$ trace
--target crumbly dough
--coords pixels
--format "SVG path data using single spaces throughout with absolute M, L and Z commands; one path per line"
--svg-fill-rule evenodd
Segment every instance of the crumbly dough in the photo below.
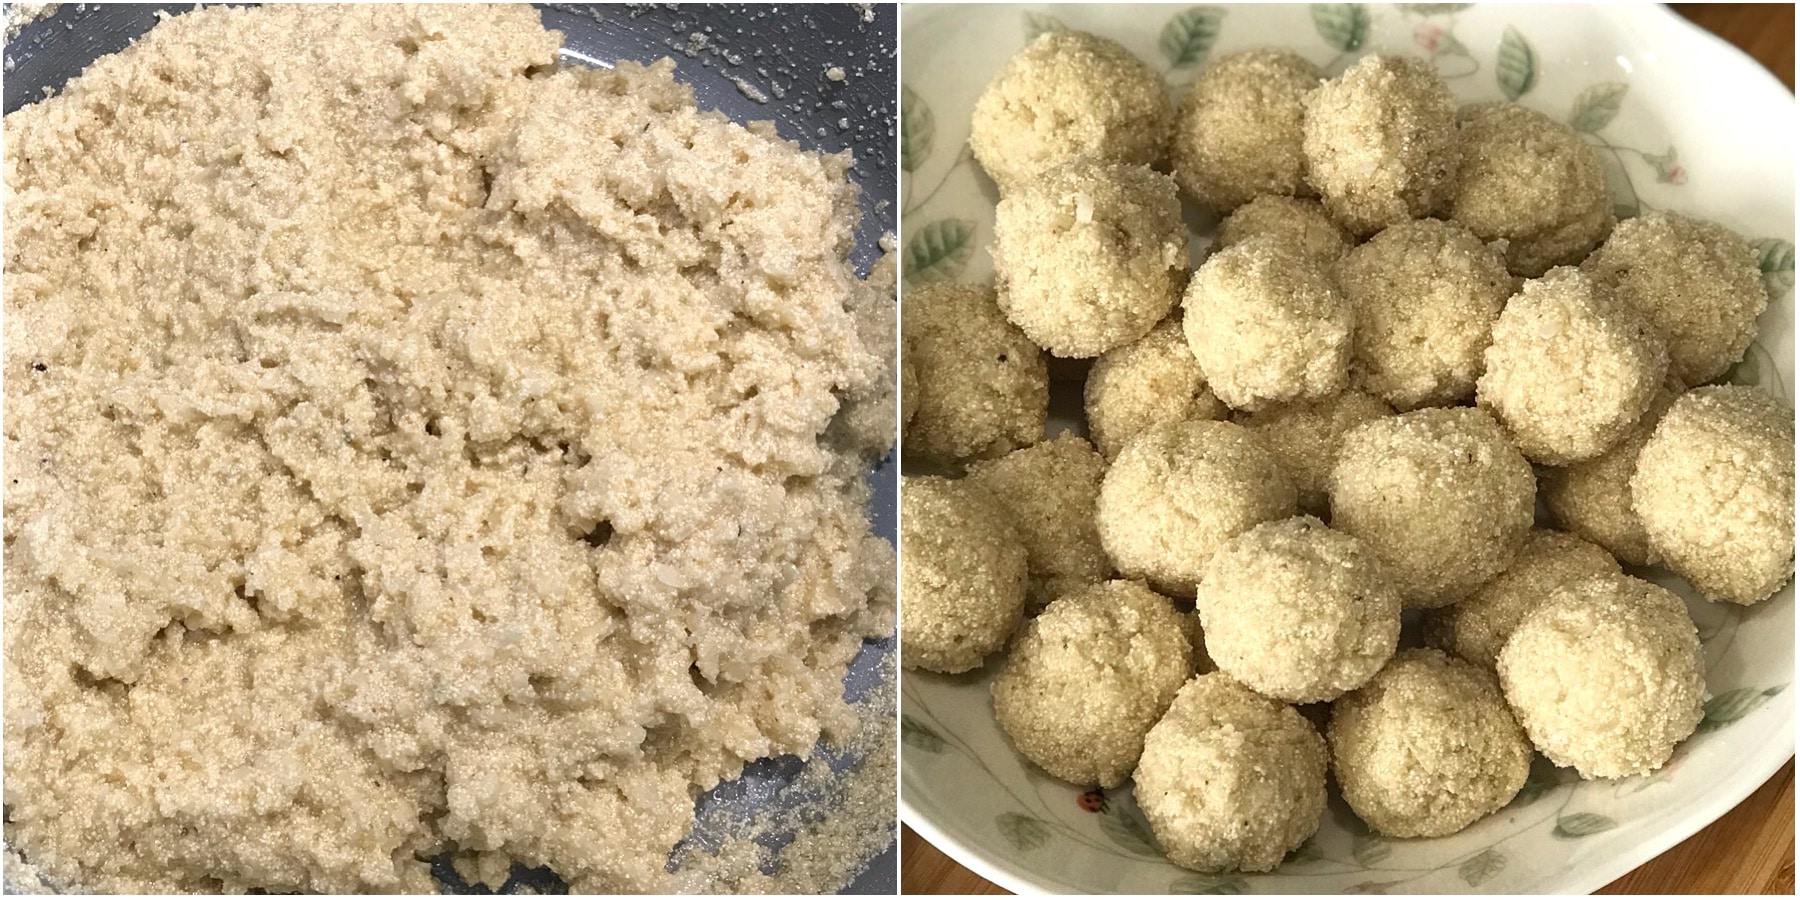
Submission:
M 1599 151 L 1568 126 L 1539 112 L 1510 102 L 1472 104 L 1459 110 L 1460 169 L 1448 213 L 1485 241 L 1504 241 L 1507 262 L 1514 275 L 1536 278 L 1555 266 L 1577 265 L 1605 240 L 1616 220 Z
M 1418 58 L 1371 54 L 1306 96 L 1303 145 L 1309 181 L 1335 219 L 1361 237 L 1399 223 L 1444 212 L 1455 190 L 1459 159 L 1455 99 L 1429 62 Z
M 1328 482 L 1333 526 L 1360 539 L 1389 565 L 1409 607 L 1435 608 L 1460 601 L 1509 566 L 1534 521 L 1535 483 L 1531 466 L 1510 444 L 1498 424 L 1485 411 L 1467 408 L 1422 410 L 1376 419 L 1347 434 Z
M 1376 833 L 1399 838 L 1438 837 L 1455 833 L 1507 805 L 1525 784 L 1533 749 L 1509 708 L 1493 673 L 1433 649 L 1410 649 L 1401 652 L 1366 685 L 1333 704 L 1328 731 L 1332 769 L 1347 804 Z
M 1555 589 L 1590 575 L 1620 573 L 1619 564 L 1605 549 L 1571 534 L 1548 529 L 1533 529 L 1511 565 L 1465 600 L 1450 606 L 1426 612 L 1423 632 L 1428 643 L 1492 670 L 1498 653 L 1519 622 L 1547 599 Z
M 1767 599 L 1791 579 L 1795 568 L 1795 524 L 1794 411 L 1785 403 L 1754 387 L 1728 385 L 1697 388 L 1676 399 L 1640 452 L 1631 482 L 1632 507 L 1645 531 L 1653 563 L 1667 566 L 1709 599 L 1748 605 Z
M 1269 872 L 1318 830 L 1325 807 L 1327 755 L 1325 743 L 1313 726 L 1294 708 L 1259 695 L 1221 673 L 1197 676 L 1184 686 L 1162 719 L 1149 731 L 1135 775 L 1136 796 L 1157 841 L 1173 863 L 1202 872 Z
M 1028 575 L 1026 547 L 1001 502 L 977 483 L 931 476 L 906 476 L 901 483 L 901 593 L 906 599 L 901 611 L 901 656 L 905 667 L 955 674 L 979 667 L 1010 638 L 1023 616 Z
M 1742 237 L 1718 224 L 1664 211 L 1656 211 L 1621 222 L 1604 244 L 1582 263 L 1582 269 L 1646 315 L 1668 346 L 1671 372 L 1689 386 L 1711 382 L 1740 360 L 1755 336 L 1757 319 L 1768 305 L 1755 248 Z
M 1556 765 L 1574 767 L 1583 778 L 1619 778 L 1648 773 L 1661 767 L 1701 721 L 1707 694 L 1701 643 L 1683 601 L 1660 586 L 1624 575 L 1597 575 L 1563 586 L 1521 622 L 1498 656 L 1497 670 L 1508 702 L 1536 748 Z
M 1147 731 L 1159 720 L 1193 671 L 1192 649 L 1178 613 L 1169 600 L 1134 581 L 1111 581 L 1089 586 L 1058 598 L 1026 626 L 991 688 L 996 719 L 1021 753 L 1050 774 L 1080 786 L 1119 787 L 1137 765 Z
M 1299 506 L 1302 511 L 1323 517 L 1328 515 L 1329 505 L 1327 490 L 1328 479 L 1345 435 L 1363 423 L 1394 414 L 1394 410 L 1381 400 L 1359 390 L 1353 389 L 1319 401 L 1277 405 L 1244 415 L 1239 421 L 1253 432 L 1265 447 L 1273 453 L 1297 489 Z
M 1664 344 L 1642 315 L 1577 269 L 1559 266 L 1540 278 L 1529 280 L 1508 303 L 1492 328 L 1492 343 L 1485 352 L 1486 369 L 1477 382 L 1478 404 L 1494 414 L 1526 458 L 1547 465 L 1565 465 L 1597 457 L 1623 438 L 1645 414 L 1667 371 L 1668 357 Z
M 1088 433 L 1106 460 L 1114 460 L 1132 438 L 1153 424 L 1191 419 L 1216 420 L 1225 418 L 1230 411 L 1208 388 L 1184 334 L 1179 313 L 1163 321 L 1140 340 L 1103 353 L 1090 368 L 1084 387 L 1084 404 Z
M 1289 50 L 1256 49 L 1221 56 L 1209 64 L 1186 90 L 1178 111 L 1171 151 L 1174 175 L 1181 188 L 1203 206 L 1224 214 L 1262 195 L 1312 195 L 1312 190 L 1305 180 L 1305 161 L 1302 151 L 1303 97 L 1321 84 L 1322 74 L 1316 66 Z
M 1090 358 L 1142 338 L 1174 308 L 1186 276 L 1188 235 L 1173 179 L 1145 167 L 1083 160 L 1063 165 L 1021 185 L 1002 198 L 995 211 L 993 256 L 1002 312 L 1040 346 L 1059 357 Z
M 1101 545 L 1094 524 L 1094 510 L 1106 462 L 1087 441 L 1067 431 L 1050 440 L 994 460 L 971 464 L 967 478 L 993 495 L 1007 513 L 1027 551 L 1029 576 L 1028 607 L 1035 612 L 1060 595 L 1104 580 L 1112 571 Z
M 1636 470 L 1638 455 L 1663 415 L 1685 389 L 1676 378 L 1668 377 L 1653 398 L 1649 409 L 1628 434 L 1599 456 L 1564 467 L 1546 467 L 1540 471 L 1539 494 L 1555 522 L 1562 528 L 1602 547 L 1619 560 L 1634 566 L 1651 565 L 1647 538 L 1632 505 L 1630 481 Z
M 1255 410 L 1273 403 L 1315 401 L 1341 392 L 1347 387 L 1355 316 L 1351 304 L 1337 288 L 1325 263 L 1303 252 L 1296 244 L 1262 236 L 1214 254 L 1193 274 L 1183 297 L 1183 324 L 1188 343 L 1212 391 L 1233 409 Z
M 1517 286 L 1498 250 L 1483 243 L 1459 223 L 1427 219 L 1392 226 L 1349 252 L 1335 267 L 1340 289 L 1357 312 L 1353 376 L 1365 389 L 1401 410 L 1458 404 L 1474 396 L 1494 323 Z
M 1174 113 L 1160 74 L 1112 40 L 1077 30 L 1047 32 L 1009 60 L 976 100 L 972 116 L 969 143 L 975 158 L 1005 192 L 1065 162 L 1080 158 L 1147 166 L 1159 164 L 1164 158 Z
M 901 331 L 913 375 L 903 388 L 913 409 L 905 435 L 905 455 L 940 462 L 999 456 L 1043 439 L 1049 394 L 1047 364 L 1042 350 L 1003 317 L 991 286 L 934 281 L 905 291 Z
M 1352 240 L 1346 231 L 1329 217 L 1324 208 L 1317 200 L 1277 195 L 1262 195 L 1240 206 L 1221 222 L 1214 237 L 1211 252 L 1217 253 L 1258 236 L 1267 236 L 1295 243 L 1307 255 L 1327 264 L 1335 263 L 1351 250 Z
M 799 753 L 852 723 L 840 680 L 863 638 L 891 631 L 892 548 L 868 533 L 864 461 L 824 437 L 844 401 L 876 400 L 887 349 L 864 344 L 849 261 L 856 205 L 847 156 L 819 156 L 696 108 L 669 61 L 589 71 L 557 67 L 559 40 L 527 5 L 299 7 L 275 5 L 182 13 L 5 121 L 6 771 L 9 842 L 60 883 L 102 892 L 431 891 L 428 858 L 453 850 L 554 868 L 578 892 L 659 891 L 672 845 L 693 825 L 695 795 L 760 757 Z
M 1118 571 L 1126 578 L 1144 579 L 1164 594 L 1192 598 L 1207 559 L 1228 539 L 1260 523 L 1293 515 L 1296 507 L 1295 491 L 1273 455 L 1243 426 L 1227 422 L 1190 420 L 1155 425 L 1136 436 L 1106 472 L 1096 507 L 1096 524 L 1102 545 Z
M 1195 599 L 1208 654 L 1221 670 L 1265 696 L 1293 703 L 1328 701 L 1367 682 L 1394 653 L 1400 631 L 1401 599 L 1379 560 L 1351 536 L 1328 528 L 1310 515 L 1261 524 L 1227 541 L 1206 564 Z

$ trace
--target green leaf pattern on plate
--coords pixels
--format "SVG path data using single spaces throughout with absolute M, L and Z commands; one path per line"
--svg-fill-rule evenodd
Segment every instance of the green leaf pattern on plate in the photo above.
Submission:
M 1463 862 L 1458 868 L 1458 873 L 1464 882 L 1473 887 L 1477 887 L 1490 880 L 1505 867 L 1507 857 L 1499 851 L 1490 847 Z
M 1247 885 L 1241 877 L 1195 873 L 1178 878 L 1169 885 L 1168 892 L 1172 894 L 1242 894 L 1247 892 Z
M 1748 687 L 1731 690 L 1713 698 L 1704 705 L 1704 718 L 1696 729 L 1700 732 L 1716 731 L 1734 723 L 1762 706 L 1785 689 L 1786 684 L 1764 689 Z
M 902 171 L 910 173 L 921 167 L 930 155 L 935 137 L 935 120 L 928 103 L 908 86 L 902 85 L 901 154 Z
M 1326 43 L 1343 53 L 1350 53 L 1359 50 L 1367 39 L 1370 22 L 1369 14 L 1364 4 L 1311 4 L 1311 16 L 1316 30 Z
M 1363 41 L 1368 40 L 1368 8 L 1361 4 L 1312 4 L 1312 27 L 1318 29 L 1319 37 L 1339 52 L 1352 52 L 1363 49 Z
M 940 753 L 946 748 L 947 742 L 933 729 L 909 715 L 903 714 L 901 718 L 902 741 L 906 746 L 930 753 Z
M 1538 74 L 1536 57 L 1529 44 L 1517 29 L 1510 25 L 1505 29 L 1498 49 L 1495 74 L 1497 83 L 1507 100 L 1516 101 L 1536 86 Z
M 1441 4 L 1398 4 L 1399 8 L 1408 12 L 1422 16 L 1456 13 L 1467 9 L 1475 5 L 1468 3 L 1443 3 Z
M 1343 893 L 1352 894 L 1387 894 L 1391 888 L 1402 883 L 1401 881 L 1364 881 L 1351 886 L 1345 889 Z
M 996 816 L 996 826 L 1000 833 L 1017 849 L 1022 852 L 1027 852 L 1037 849 L 1047 843 L 1052 833 L 1050 827 L 1038 818 L 1020 813 L 1010 812 Z
M 1220 7 L 1202 6 L 1189 8 L 1171 18 L 1160 33 L 1159 48 L 1172 68 L 1186 68 L 1201 62 L 1210 51 L 1217 37 L 1226 11 Z
M 1794 261 L 1795 247 L 1791 242 L 1776 238 L 1765 238 L 1755 243 L 1759 256 L 1759 267 L 1771 301 L 1776 301 L 1786 296 L 1795 286 Z
M 1563 839 L 1577 839 L 1616 828 L 1616 822 L 1608 817 L 1593 813 L 1575 813 L 1559 817 L 1553 831 L 1555 837 Z
M 1099 821 L 1100 829 L 1120 847 L 1135 854 L 1151 856 L 1161 856 L 1149 826 L 1138 811 L 1121 802 L 1113 802 L 1108 804 Z
M 954 279 L 966 265 L 974 249 L 975 223 L 967 219 L 950 218 L 934 221 L 920 228 L 907 243 L 904 256 L 905 281 L 909 284 L 919 284 Z
M 1569 119 L 1569 125 L 1577 131 L 1592 134 L 1606 127 L 1619 113 L 1623 99 L 1629 88 L 1628 84 L 1617 82 L 1604 82 L 1590 86 L 1578 95 L 1574 102 Z
M 1060 20 L 1053 16 L 1027 11 L 1023 15 L 1025 40 L 1029 44 L 1045 33 L 1066 31 L 1067 27 Z

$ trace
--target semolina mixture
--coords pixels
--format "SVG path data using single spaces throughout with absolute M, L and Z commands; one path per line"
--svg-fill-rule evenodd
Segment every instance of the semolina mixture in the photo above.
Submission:
M 760 757 L 810 753 L 820 738 L 850 740 L 856 724 L 841 678 L 864 640 L 893 630 L 893 548 L 869 532 L 865 471 L 893 440 L 891 264 L 861 282 L 847 260 L 858 209 L 847 156 L 822 156 L 697 108 L 669 62 L 585 71 L 557 66 L 560 39 L 526 6 L 268 7 L 180 14 L 5 123 L 5 794 L 7 843 L 54 883 L 105 892 L 433 890 L 428 859 L 450 852 L 465 872 L 500 879 L 511 862 L 551 867 L 579 892 L 667 889 L 669 851 L 694 826 L 696 796 Z

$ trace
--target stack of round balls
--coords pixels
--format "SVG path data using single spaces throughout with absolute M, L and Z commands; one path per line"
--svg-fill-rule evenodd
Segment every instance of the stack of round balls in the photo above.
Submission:
M 1047 773 L 1084 787 L 1134 783 L 1150 829 L 1174 863 L 1203 871 L 1268 871 L 1319 828 L 1329 776 L 1373 832 L 1401 838 L 1449 835 L 1504 807 L 1522 787 L 1534 752 L 1589 779 L 1653 772 L 1700 723 L 1707 694 L 1698 636 L 1682 599 L 1620 566 L 1664 566 L 1709 601 L 1754 604 L 1775 594 L 1794 574 L 1794 414 L 1785 402 L 1750 386 L 1710 385 L 1743 358 L 1768 299 L 1751 245 L 1722 226 L 1663 211 L 1616 222 L 1597 152 L 1568 126 L 1512 102 L 1459 106 L 1427 62 L 1371 55 L 1331 78 L 1294 52 L 1255 50 L 1216 58 L 1177 99 L 1166 96 L 1158 74 L 1105 37 L 1062 31 L 1040 37 L 1002 69 L 977 102 L 970 146 L 997 186 L 994 286 L 918 284 L 905 297 L 902 658 L 911 669 L 955 674 L 991 664 L 994 715 L 1019 752 Z M 1048 356 L 1089 360 L 1081 410 L 1052 410 Z M 1190 273 L 1181 198 L 1224 216 L 1206 260 Z M 1403 615 L 1423 618 L 1423 647 L 1401 640 Z M 1309 720 L 1296 706 L 1324 703 L 1329 714 Z M 1553 519 L 1535 520 L 1540 495 Z

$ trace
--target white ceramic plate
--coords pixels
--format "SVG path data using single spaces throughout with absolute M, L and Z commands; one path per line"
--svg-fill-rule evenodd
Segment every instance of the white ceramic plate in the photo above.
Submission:
M 1043 28 L 1074 27 L 1117 39 L 1181 86 L 1214 55 L 1261 46 L 1290 47 L 1334 73 L 1369 51 L 1431 58 L 1461 101 L 1512 98 L 1571 123 L 1603 152 L 1621 215 L 1664 208 L 1718 220 L 1759 243 L 1773 301 L 1754 348 L 1730 377 L 1792 400 L 1795 98 L 1762 67 L 1658 6 L 1321 5 L 1305 6 L 908 6 L 903 12 L 903 217 L 908 281 L 988 279 L 994 187 L 969 157 L 965 144 L 973 101 L 1004 61 Z M 1395 841 L 1374 836 L 1335 798 L 1319 833 L 1273 874 L 1205 876 L 1165 862 L 1127 790 L 1085 795 L 1024 763 L 993 722 L 986 686 L 994 668 L 955 679 L 908 671 L 903 682 L 903 817 L 928 840 L 979 874 L 1014 891 L 1231 893 L 1248 892 L 1590 892 L 1649 860 L 1733 808 L 1794 754 L 1794 589 L 1749 609 L 1705 603 L 1667 574 L 1645 573 L 1686 596 L 1705 644 L 1711 700 L 1705 722 L 1662 771 L 1642 778 L 1584 782 L 1538 758 L 1526 788 L 1510 807 L 1453 837 Z M 1202 255 L 1211 221 L 1200 217 L 1193 250 Z

